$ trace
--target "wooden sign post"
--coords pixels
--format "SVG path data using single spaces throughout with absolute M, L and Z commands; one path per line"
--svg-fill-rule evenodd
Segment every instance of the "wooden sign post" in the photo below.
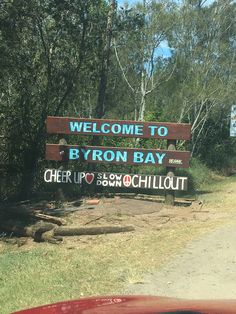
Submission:
M 90 119 L 62 117 L 47 117 L 47 132 L 51 134 L 59 134 L 103 136 L 107 136 L 137 138 L 160 139 L 167 140 L 167 150 L 115 147 L 93 146 L 62 145 L 54 144 L 46 144 L 46 159 L 49 160 L 70 162 L 68 161 L 91 163 L 107 163 L 128 165 L 157 166 L 165 166 L 167 170 L 167 176 L 168 180 L 172 182 L 176 181 L 178 177 L 174 177 L 174 168 L 189 168 L 190 151 L 176 151 L 176 140 L 189 140 L 191 135 L 191 128 L 190 124 L 183 124 L 163 122 L 145 122 L 122 120 Z M 166 197 L 165 199 L 167 204 L 174 204 L 174 190 L 183 190 L 176 185 L 176 188 L 171 188 L 166 185 L 164 189 L 166 190 Z M 132 181 L 133 176 L 135 178 L 146 175 L 134 175 L 126 174 L 125 177 Z M 148 182 L 153 182 L 151 176 L 145 179 Z M 147 188 L 154 188 L 154 185 L 150 183 Z M 143 188 L 142 184 L 140 187 Z
M 168 205 L 174 205 L 175 195 L 175 194 L 174 190 L 166 190 L 165 195 L 165 203 Z M 176 148 L 176 140 L 168 140 L 167 143 L 167 149 L 170 151 L 174 151 Z M 167 176 L 172 177 L 170 178 L 174 177 L 174 168 L 172 167 L 167 167 Z

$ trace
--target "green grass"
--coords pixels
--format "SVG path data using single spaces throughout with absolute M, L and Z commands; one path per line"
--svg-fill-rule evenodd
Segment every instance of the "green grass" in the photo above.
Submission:
M 45 244 L 38 244 L 39 248 L 33 247 L 27 250 L 23 247 L 13 249 L 6 245 L 2 250 L 0 256 L 0 294 L 1 314 L 5 314 L 21 309 L 64 300 L 77 299 L 83 296 L 118 294 L 122 292 L 123 287 L 127 287 L 131 283 L 141 281 L 143 274 L 158 268 L 174 254 L 180 250 L 185 244 L 209 227 L 203 224 L 194 225 L 184 224 L 169 230 L 139 232 L 121 235 L 108 235 L 91 237 L 85 245 L 76 239 L 71 246 L 67 244 L 56 246 Z
M 75 252 L 66 251 L 60 248 L 56 249 L 45 244 L 40 248 L 34 248 L 28 251 L 3 251 L 0 257 L 0 279 L 1 283 L 0 290 L 0 297 L 2 309 L 0 313 L 8 313 L 13 310 L 35 305 L 58 301 L 64 299 L 78 298 L 85 292 L 90 293 L 89 286 L 91 283 L 93 274 L 90 265 L 94 258 L 88 250 L 78 248 Z
M 236 184 L 236 175 L 234 175 L 223 179 L 222 178 L 210 184 L 202 186 L 202 192 L 202 193 L 198 195 L 198 199 L 202 200 L 203 201 L 209 206 L 222 211 L 231 211 L 235 212 L 236 204 L 235 190 Z M 206 193 L 203 193 L 204 189 Z

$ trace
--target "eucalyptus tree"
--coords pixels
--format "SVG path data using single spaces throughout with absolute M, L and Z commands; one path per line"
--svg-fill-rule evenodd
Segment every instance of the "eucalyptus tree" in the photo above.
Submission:
M 118 16 L 119 20 L 116 36 L 113 41 L 113 45 L 117 61 L 124 80 L 128 89 L 132 96 L 134 104 L 133 109 L 133 119 L 143 121 L 145 118 L 145 112 L 147 108 L 147 97 L 165 81 L 169 79 L 173 73 L 174 67 L 168 67 L 169 62 L 162 57 L 161 52 L 161 45 L 168 40 L 168 35 L 174 26 L 174 21 L 172 17 L 172 10 L 176 5 L 170 1 L 144 1 L 131 8 L 126 7 L 121 9 Z
M 235 97 L 235 93 L 232 85 L 235 80 L 235 12 L 236 6 L 234 2 L 229 0 L 223 1 L 217 1 L 210 4 L 206 1 L 187 0 L 180 3 L 176 11 L 176 21 L 178 22 L 170 39 L 170 44 L 175 48 L 173 58 L 176 58 L 176 70 L 175 72 L 172 93 L 170 99 L 178 105 L 173 109 L 178 117 L 179 122 L 190 122 L 192 125 L 192 152 L 200 154 L 203 149 L 207 139 L 212 132 L 211 128 L 215 127 L 215 123 L 210 123 L 213 118 L 217 120 L 220 126 L 223 118 L 226 123 L 227 113 L 232 102 Z

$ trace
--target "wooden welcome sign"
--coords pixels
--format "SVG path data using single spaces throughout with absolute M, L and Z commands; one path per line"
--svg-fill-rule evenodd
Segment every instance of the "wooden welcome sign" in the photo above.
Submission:
M 130 149 L 123 148 L 111 147 L 89 146 L 85 146 L 81 147 L 68 145 L 48 144 L 46 146 L 46 160 L 67 161 L 81 161 L 89 163 L 110 163 L 115 164 L 140 165 L 148 165 L 176 167 L 186 168 L 189 167 L 190 152 L 184 151 L 180 151 L 140 149 L 128 148 Z
M 190 124 L 185 124 L 169 123 L 165 122 L 161 123 L 153 122 L 141 122 L 125 120 L 88 119 L 79 118 L 57 117 L 47 117 L 47 132 L 51 134 L 69 134 L 101 136 L 112 136 L 136 138 L 148 138 L 161 139 L 184 140 L 189 140 L 191 135 L 191 128 Z
M 101 136 L 110 136 L 136 138 L 161 139 L 173 142 L 177 140 L 189 140 L 191 135 L 191 124 L 183 124 L 163 122 L 142 122 L 123 120 L 91 119 L 60 117 L 48 117 L 46 122 L 47 132 L 50 134 L 67 134 Z M 96 146 L 58 145 L 60 144 L 46 144 L 46 159 L 57 161 L 69 161 L 91 163 L 105 163 L 135 165 L 145 165 L 164 166 L 170 169 L 179 168 L 189 168 L 190 152 L 188 151 L 150 149 L 112 147 Z M 166 190 L 187 190 L 187 178 L 181 179 L 183 177 L 166 176 L 157 176 L 133 175 L 118 174 L 121 183 L 115 183 L 110 179 L 114 174 L 105 173 L 102 175 L 109 179 L 101 181 L 98 177 L 98 173 L 84 174 L 85 183 L 91 184 L 85 180 L 89 177 L 97 179 L 93 182 L 108 182 L 106 186 L 112 186 L 121 184 L 121 187 L 127 187 L 154 188 L 159 189 L 160 185 Z M 59 182 L 55 179 L 49 180 L 48 177 L 51 169 L 47 169 L 47 176 L 44 177 L 46 182 Z M 62 180 L 61 182 L 68 183 L 72 183 L 74 177 L 76 172 L 73 173 L 69 180 L 68 173 L 66 182 Z M 150 184 L 137 184 L 137 180 L 145 180 Z M 124 178 L 131 180 L 129 185 L 125 184 Z M 161 183 L 163 182 L 172 182 L 168 184 Z

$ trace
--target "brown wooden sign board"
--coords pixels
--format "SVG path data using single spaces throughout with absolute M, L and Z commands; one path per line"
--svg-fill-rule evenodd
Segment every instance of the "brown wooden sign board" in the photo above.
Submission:
M 163 150 L 126 148 L 109 147 L 91 146 L 85 146 L 81 147 L 74 145 L 66 145 L 50 144 L 46 144 L 46 160 L 63 161 L 80 161 L 88 163 L 108 163 L 117 164 L 140 165 L 144 165 L 151 166 L 149 165 L 182 168 L 188 168 L 189 166 L 190 152 L 186 151 Z
M 183 191 L 187 190 L 187 177 L 178 177 L 176 176 L 172 177 L 157 175 L 131 174 L 114 173 L 84 172 L 67 170 L 53 169 L 46 169 L 44 173 L 44 181 L 48 183 L 59 183 L 76 184 L 83 185 L 81 184 L 94 185 L 100 187 L 125 188 L 131 188 L 163 190 L 176 190 Z
M 51 134 L 73 134 L 82 135 L 105 136 L 115 136 L 120 137 L 141 138 L 165 139 L 180 140 L 190 140 L 191 134 L 191 125 L 182 123 L 180 124 L 176 123 L 160 122 L 143 122 L 124 120 L 91 119 L 80 118 L 60 117 L 55 117 L 49 116 L 47 119 L 47 132 Z

